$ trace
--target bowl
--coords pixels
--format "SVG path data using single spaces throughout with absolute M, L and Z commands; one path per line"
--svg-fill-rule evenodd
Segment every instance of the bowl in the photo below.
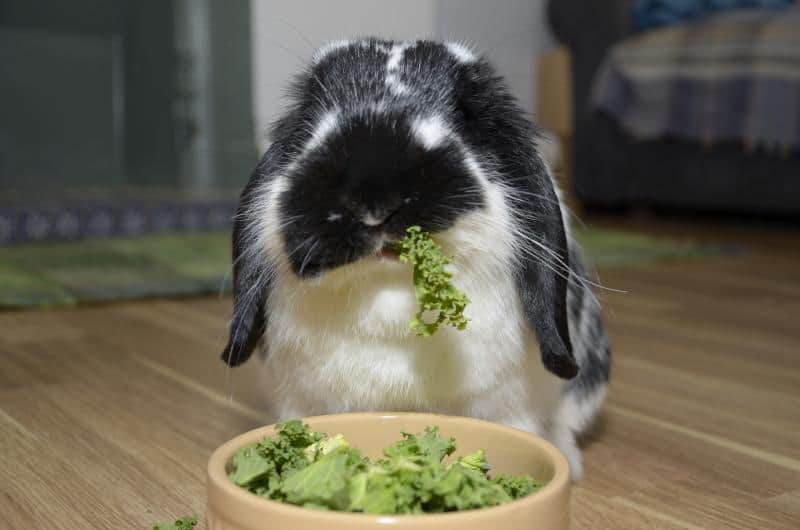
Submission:
M 570 481 L 568 464 L 562 454 L 545 440 L 518 430 L 489 422 L 469 418 L 415 413 L 354 413 L 303 418 L 312 428 L 332 435 L 342 433 L 354 447 L 370 458 L 379 457 L 382 448 L 399 439 L 401 431 L 418 432 L 429 426 L 439 426 L 443 435 L 455 437 L 457 445 L 456 456 L 484 448 L 494 473 L 529 474 L 546 485 L 533 494 L 500 506 L 461 512 L 415 515 L 377 515 L 320 511 L 295 506 L 261 498 L 233 484 L 227 477 L 233 455 L 242 447 L 274 434 L 274 426 L 259 428 L 236 437 L 221 446 L 212 454 L 208 466 L 207 529 L 212 530 L 358 530 L 378 529 L 409 530 L 529 530 L 533 529 L 564 530 L 569 528 Z

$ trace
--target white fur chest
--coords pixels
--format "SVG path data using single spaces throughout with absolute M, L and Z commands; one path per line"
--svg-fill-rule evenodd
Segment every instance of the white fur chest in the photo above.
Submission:
M 321 281 L 300 281 L 291 274 L 279 274 L 269 301 L 269 325 L 264 339 L 268 354 L 264 369 L 264 383 L 275 419 L 354 410 L 421 410 L 481 417 L 536 431 L 552 411 L 559 396 L 561 381 L 545 371 L 540 362 L 537 345 L 524 319 L 516 287 L 502 260 L 483 252 L 477 251 L 457 257 L 456 263 L 469 264 L 454 270 L 454 281 L 472 300 L 464 314 L 471 320 L 465 331 L 442 327 L 433 337 L 417 337 L 409 328 L 409 321 L 417 309 L 409 265 L 385 259 L 370 259 L 327 273 Z

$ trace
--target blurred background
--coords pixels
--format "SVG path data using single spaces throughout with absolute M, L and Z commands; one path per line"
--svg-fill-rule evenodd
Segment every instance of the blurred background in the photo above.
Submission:
M 362 35 L 463 41 L 492 61 L 543 134 L 538 147 L 555 172 L 571 212 L 573 230 L 599 272 L 596 281 L 615 352 L 611 401 L 586 452 L 586 480 L 577 488 L 575 519 L 578 528 L 795 528 L 800 512 L 800 332 L 800 4 L 791 0 L 337 0 L 0 0 L 0 435 L 0 474 L 18 460 L 2 461 L 11 434 L 62 440 L 60 459 L 69 462 L 88 447 L 95 451 L 110 431 L 155 479 L 152 495 L 132 483 L 104 492 L 95 504 L 67 489 L 58 493 L 65 502 L 25 511 L 27 487 L 8 494 L 4 484 L 38 480 L 19 471 L 0 486 L 0 512 L 16 514 L 19 528 L 37 528 L 68 513 L 92 519 L 92 505 L 103 505 L 125 525 L 151 505 L 164 516 L 188 506 L 202 512 L 203 478 L 177 466 L 170 455 L 180 451 L 200 470 L 208 452 L 226 437 L 258 424 L 261 403 L 254 369 L 225 370 L 217 357 L 225 341 L 230 308 L 230 228 L 237 197 L 268 143 L 267 130 L 285 104 L 284 89 L 317 47 L 330 40 Z
M 611 214 L 613 220 L 634 227 L 642 216 L 709 215 L 716 221 L 754 221 L 766 217 L 784 226 L 800 213 L 800 93 L 797 32 L 798 10 L 790 0 L 616 0 L 584 2 L 542 0 L 377 2 L 362 0 L 297 2 L 190 0 L 93 0 L 55 1 L 1 0 L 0 9 L 0 244 L 6 248 L 4 307 L 37 306 L 226 290 L 227 231 L 239 192 L 269 141 L 265 133 L 286 103 L 282 95 L 293 75 L 302 69 L 315 48 L 332 39 L 356 35 L 465 41 L 492 61 L 543 133 L 539 150 L 555 170 L 570 207 L 582 216 Z M 609 248 L 607 256 L 640 247 L 629 241 L 631 249 Z M 641 251 L 661 253 L 661 245 Z
M 16 247 L 6 256 L 5 288 L 0 300 L 2 306 L 43 306 L 160 295 L 219 292 L 228 288 L 223 278 L 228 268 L 227 237 L 219 237 L 229 226 L 238 195 L 268 143 L 266 133 L 286 103 L 283 95 L 290 81 L 307 63 L 314 49 L 331 40 L 348 36 L 373 35 L 401 39 L 424 37 L 468 41 L 497 65 L 528 112 L 534 113 L 537 87 L 536 57 L 555 46 L 543 1 L 507 1 L 492 5 L 477 1 L 428 0 L 410 3 L 356 0 L 295 2 L 192 0 L 95 0 L 55 1 L 1 0 L 0 5 L 0 215 L 0 245 Z
M 10 217 L 5 203 L 0 222 L 0 243 L 143 233 L 220 224 L 229 211 L 197 212 L 202 219 L 181 219 L 181 208 L 171 203 L 155 214 L 149 208 L 163 201 L 196 201 L 213 205 L 236 196 L 265 147 L 267 126 L 281 113 L 283 90 L 309 59 L 315 48 L 337 37 L 371 34 L 399 38 L 465 38 L 488 54 L 505 73 L 515 92 L 531 111 L 535 87 L 534 56 L 552 45 L 541 2 L 504 2 L 499 9 L 477 2 L 435 1 L 380 3 L 364 1 L 268 2 L 82 0 L 67 2 L 4 0 L 0 4 L 0 79 L 2 123 L 0 133 L 0 191 L 10 203 L 25 210 L 22 217 Z M 91 214 L 92 205 L 137 201 L 139 221 L 112 218 L 110 223 Z M 167 215 L 177 207 L 177 219 Z

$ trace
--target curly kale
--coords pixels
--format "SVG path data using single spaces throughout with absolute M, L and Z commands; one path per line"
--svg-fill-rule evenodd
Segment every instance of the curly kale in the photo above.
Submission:
M 396 248 L 400 260 L 413 266 L 413 279 L 419 310 L 411 322 L 411 328 L 420 336 L 432 336 L 442 324 L 448 324 L 459 330 L 465 329 L 468 321 L 463 314 L 465 308 L 470 302 L 467 296 L 452 284 L 452 273 L 446 270 L 445 266 L 451 263 L 450 258 L 443 254 L 441 249 L 431 238 L 430 234 L 424 231 L 418 226 L 408 227 L 406 237 L 397 244 Z M 432 321 L 426 321 L 427 313 L 434 316 Z
M 445 465 L 444 460 L 456 451 L 455 439 L 440 436 L 438 427 L 426 428 L 421 434 L 402 433 L 402 438 L 384 449 L 382 458 L 373 462 L 363 456 L 340 434 L 330 437 L 313 431 L 298 420 L 278 425 L 277 435 L 242 449 L 233 457 L 230 479 L 239 486 L 266 498 L 314 509 L 385 514 L 433 513 L 475 509 L 506 503 L 535 491 L 540 486 L 528 475 L 488 477 L 489 465 L 481 449 Z

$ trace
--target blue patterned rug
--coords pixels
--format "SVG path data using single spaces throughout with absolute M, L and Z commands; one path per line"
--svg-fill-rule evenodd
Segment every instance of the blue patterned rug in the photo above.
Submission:
M 150 234 L 229 229 L 237 201 L 231 199 L 201 200 L 176 200 L 162 198 L 116 199 L 100 199 L 59 201 L 51 203 L 38 203 L 32 206 L 10 205 L 0 205 L 0 246 L 4 245 L 37 242 L 70 241 L 121 236 L 130 237 Z

